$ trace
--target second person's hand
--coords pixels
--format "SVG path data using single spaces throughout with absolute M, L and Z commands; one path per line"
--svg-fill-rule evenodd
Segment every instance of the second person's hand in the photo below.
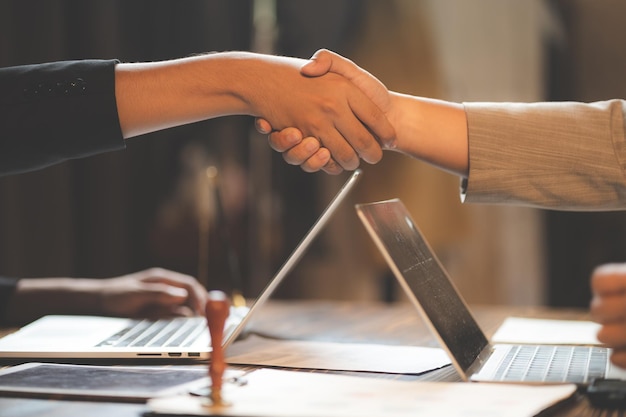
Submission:
M 321 169 L 330 174 L 339 174 L 343 169 L 333 160 L 331 154 L 313 137 L 304 137 L 298 129 L 289 128 L 278 131 L 274 130 L 267 120 L 259 118 L 256 122 L 257 129 L 260 133 L 269 134 L 269 142 L 271 147 L 278 152 L 282 153 L 286 162 L 293 165 L 300 165 L 305 172 L 315 172 Z M 348 59 L 328 50 L 323 49 L 316 52 L 309 61 L 301 69 L 302 74 L 312 77 L 318 77 L 331 72 L 343 76 L 364 92 L 364 94 L 378 106 L 382 112 L 388 115 L 391 109 L 391 101 L 388 90 L 377 78 Z M 395 145 L 395 134 L 392 138 L 381 139 L 381 149 L 393 149 Z

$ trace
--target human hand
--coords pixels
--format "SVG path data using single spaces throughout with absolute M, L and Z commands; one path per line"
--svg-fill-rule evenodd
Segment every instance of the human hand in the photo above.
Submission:
M 280 131 L 272 131 L 272 128 L 266 120 L 258 118 L 256 121 L 256 127 L 260 134 L 269 134 L 269 144 L 272 149 L 282 154 L 284 160 L 291 165 L 299 165 L 304 172 L 315 172 L 322 170 L 329 174 L 334 175 L 339 174 L 343 172 L 343 168 L 333 160 L 330 151 L 326 148 L 321 146 L 320 142 L 314 137 L 310 137 L 303 138 L 302 132 L 296 128 L 290 127 L 284 129 Z
M 201 284 L 193 277 L 166 269 L 158 268 L 153 268 L 122 276 L 98 280 L 101 284 L 99 297 L 102 314 L 127 317 L 158 318 L 165 317 L 203 315 L 208 293 Z
M 6 306 L 4 318 L 6 323 L 20 325 L 49 314 L 87 314 L 142 318 L 154 318 L 176 316 L 203 315 L 208 292 L 193 277 L 164 269 L 152 268 L 143 271 L 118 277 L 102 279 L 54 277 L 46 278 L 23 278 L 18 281 L 14 292 Z
M 602 325 L 597 335 L 598 340 L 613 349 L 611 361 L 618 366 L 626 369 L 626 263 L 607 264 L 597 267 L 592 274 L 591 285 L 593 297 L 590 306 L 592 319 Z
M 274 65 L 272 69 L 272 79 L 280 80 L 280 85 L 266 87 L 281 99 L 272 98 L 273 102 L 269 109 L 262 109 L 258 112 L 267 126 L 281 130 L 295 125 L 305 136 L 317 138 L 323 147 L 327 148 L 334 160 L 343 169 L 354 169 L 358 167 L 359 157 L 369 163 L 376 163 L 382 158 L 382 151 L 377 139 L 384 143 L 392 141 L 395 135 L 394 129 L 381 111 L 364 93 L 345 77 L 329 72 L 313 77 L 302 76 L 300 68 L 305 61 L 291 58 L 276 58 L 271 61 Z M 297 63 L 297 76 L 283 69 L 292 67 Z M 263 115 L 268 112 L 277 122 Z M 261 105 L 267 105 L 268 101 L 264 99 Z M 252 98 L 252 108 L 257 107 Z M 279 111 L 275 111 L 272 107 L 280 107 Z M 260 91 L 260 96 L 265 95 L 264 91 Z M 264 83 L 270 82 L 264 79 Z
M 321 146 L 314 137 L 303 137 L 302 133 L 294 128 L 289 128 L 278 131 L 274 130 L 271 124 L 266 120 L 258 118 L 256 122 L 257 131 L 264 134 L 270 134 L 269 139 L 270 146 L 275 150 L 282 153 L 286 162 L 293 165 L 300 165 L 305 172 L 314 172 L 321 169 L 330 174 L 338 174 L 343 170 L 333 161 L 329 152 Z M 390 115 L 392 106 L 389 91 L 381 82 L 368 72 L 355 64 L 350 60 L 328 50 L 323 49 L 317 51 L 307 63 L 301 69 L 302 74 L 312 77 L 318 77 L 331 72 L 338 74 L 346 78 L 363 91 L 386 116 Z M 395 145 L 395 136 L 391 140 L 381 141 L 382 149 L 393 149 Z

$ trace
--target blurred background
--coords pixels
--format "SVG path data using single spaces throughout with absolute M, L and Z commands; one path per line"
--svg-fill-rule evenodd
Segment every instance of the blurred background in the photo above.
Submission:
M 0 66 L 86 58 L 115 58 L 128 62 L 170 59 L 211 51 L 247 50 L 308 58 L 317 48 L 330 48 L 354 60 L 396 91 L 456 101 L 600 100 L 626 97 L 626 54 L 621 53 L 620 43 L 626 36 L 623 20 L 626 2 L 615 0 L 525 0 L 315 0 L 46 0 L 0 0 Z M 103 277 L 120 275 L 158 265 L 196 276 L 210 289 L 239 287 L 247 297 L 254 297 L 286 258 L 347 177 L 305 173 L 287 164 L 267 146 L 267 139 L 254 131 L 251 117 L 228 117 L 164 131 L 128 141 L 126 150 L 68 162 L 41 171 L 0 178 L 0 275 L 28 277 L 64 276 Z M 568 213 L 524 208 L 460 204 L 458 178 L 396 153 L 386 153 L 383 162 L 375 166 L 363 165 L 365 174 L 358 188 L 282 286 L 277 297 L 394 301 L 403 297 L 356 216 L 353 203 L 401 197 L 464 295 L 470 303 L 570 306 L 587 307 L 589 300 L 588 278 L 595 264 L 625 260 L 626 216 L 622 213 Z

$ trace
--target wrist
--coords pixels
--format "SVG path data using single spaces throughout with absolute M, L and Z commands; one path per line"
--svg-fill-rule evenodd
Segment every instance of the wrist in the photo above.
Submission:
M 255 54 L 244 52 L 226 52 L 152 63 L 123 63 L 116 66 L 115 92 L 120 123 L 124 137 L 128 138 L 155 131 L 217 117 L 239 114 L 255 115 L 250 96 L 258 84 L 258 60 Z
M 46 314 L 98 314 L 99 302 L 99 280 L 66 278 L 24 278 L 19 281 L 14 294 L 7 307 L 7 315 L 13 321 L 29 321 Z
M 395 150 L 436 166 L 444 170 L 460 176 L 466 176 L 468 168 L 468 151 L 467 122 L 465 112 L 462 104 L 396 93 L 390 93 L 391 103 L 391 110 L 388 116 L 396 131 Z
M 419 113 L 418 103 L 416 97 L 400 93 L 390 91 L 389 94 L 391 104 L 389 110 L 386 114 L 389 121 L 395 129 L 396 139 L 387 149 L 401 152 L 418 159 L 422 159 L 423 156 L 420 150 L 420 138 L 423 132 L 420 132 Z

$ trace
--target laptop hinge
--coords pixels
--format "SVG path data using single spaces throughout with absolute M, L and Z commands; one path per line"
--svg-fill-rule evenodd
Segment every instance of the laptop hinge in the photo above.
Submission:
M 467 374 L 468 380 L 473 375 L 479 372 L 492 354 L 493 352 L 493 347 L 491 344 L 487 344 L 482 350 L 466 371 L 466 376 Z

